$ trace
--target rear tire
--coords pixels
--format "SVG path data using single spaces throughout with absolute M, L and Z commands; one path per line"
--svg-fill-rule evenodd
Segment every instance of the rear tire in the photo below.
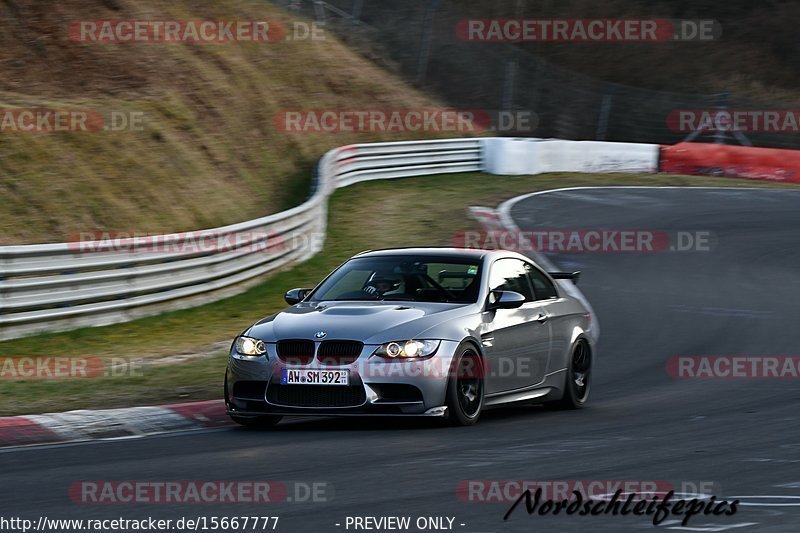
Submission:
M 467 426 L 475 424 L 478 420 L 482 411 L 484 396 L 483 365 L 479 355 L 472 346 L 467 345 L 459 348 L 451 366 L 453 372 L 448 381 L 446 396 L 446 404 L 448 408 L 448 414 L 447 421 L 450 426 Z
M 581 409 L 587 405 L 591 385 L 592 355 L 588 342 L 582 338 L 575 343 L 572 349 L 566 373 L 563 397 L 559 400 L 545 403 L 546 407 L 554 409 L 567 410 Z

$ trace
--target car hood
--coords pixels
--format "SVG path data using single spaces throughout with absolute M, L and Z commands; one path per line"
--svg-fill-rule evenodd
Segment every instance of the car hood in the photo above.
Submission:
M 416 302 L 349 302 L 301 303 L 264 319 L 253 326 L 247 334 L 270 342 L 285 339 L 314 339 L 317 332 L 326 331 L 325 340 L 358 340 L 368 344 L 381 344 L 389 341 L 410 339 L 438 324 L 475 311 L 475 304 L 422 303 Z

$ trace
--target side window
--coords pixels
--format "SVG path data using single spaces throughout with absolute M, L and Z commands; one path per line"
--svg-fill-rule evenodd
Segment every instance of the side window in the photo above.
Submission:
M 556 289 L 552 282 L 538 269 L 528 264 L 525 265 L 525 266 L 537 300 L 544 300 L 559 297 Z
M 493 264 L 490 276 L 490 290 L 500 290 L 517 292 L 523 295 L 527 301 L 534 301 L 533 292 L 527 275 L 525 262 L 515 259 L 500 259 Z

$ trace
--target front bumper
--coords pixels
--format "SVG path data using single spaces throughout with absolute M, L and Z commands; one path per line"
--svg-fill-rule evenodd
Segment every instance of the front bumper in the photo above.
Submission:
M 278 359 L 275 344 L 268 344 L 265 356 L 250 358 L 229 357 L 225 399 L 229 414 L 242 417 L 266 415 L 297 416 L 415 416 L 438 417 L 446 416 L 446 393 L 451 362 L 459 343 L 448 341 L 442 341 L 435 355 L 427 359 L 412 361 L 387 360 L 373 355 L 377 345 L 365 345 L 359 357 L 350 365 L 322 365 L 316 358 L 307 365 L 290 365 Z M 346 369 L 350 371 L 350 386 L 327 385 L 286 385 L 279 382 L 283 370 L 292 368 L 315 369 L 319 370 Z
M 441 406 L 429 409 L 421 413 L 387 412 L 383 412 L 379 409 L 359 410 L 334 410 L 323 412 L 310 412 L 307 410 L 293 410 L 293 409 L 258 411 L 246 411 L 229 407 L 226 414 L 244 418 L 251 417 L 253 418 L 266 415 L 273 416 L 310 416 L 317 417 L 321 416 L 344 417 L 416 417 L 443 418 L 447 417 L 447 406 Z

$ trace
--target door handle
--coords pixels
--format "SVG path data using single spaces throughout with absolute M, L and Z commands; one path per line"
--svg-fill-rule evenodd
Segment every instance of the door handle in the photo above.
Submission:
M 548 314 L 544 313 L 539 313 L 539 315 L 534 319 L 540 323 L 545 323 L 550 317 Z

